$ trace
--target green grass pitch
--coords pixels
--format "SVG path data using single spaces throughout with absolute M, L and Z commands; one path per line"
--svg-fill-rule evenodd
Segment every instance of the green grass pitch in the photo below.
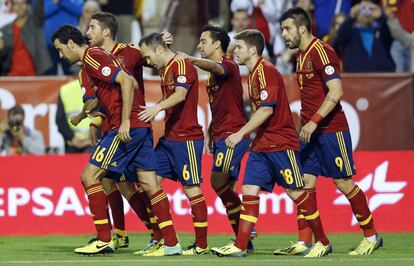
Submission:
M 86 243 L 92 236 L 55 236 L 33 237 L 24 236 L 0 237 L 0 265 L 106 265 L 142 265 L 185 266 L 214 265 L 218 266 L 233 265 L 305 265 L 376 265 L 414 265 L 414 253 L 413 246 L 414 233 L 389 233 L 383 234 L 384 240 L 384 246 L 373 254 L 369 256 L 350 257 L 346 254 L 361 241 L 361 234 L 330 234 L 329 236 L 334 249 L 334 253 L 319 259 L 307 259 L 300 257 L 288 257 L 272 256 L 272 250 L 277 247 L 284 247 L 291 241 L 296 239 L 296 235 L 288 234 L 274 234 L 270 235 L 260 234 L 254 241 L 256 250 L 254 254 L 250 255 L 246 258 L 220 258 L 213 255 L 191 256 L 156 257 L 151 258 L 134 255 L 133 252 L 144 247 L 149 239 L 148 235 L 130 233 L 130 248 L 122 249 L 111 255 L 81 256 L 73 253 L 74 248 Z M 230 241 L 231 235 L 210 235 L 209 240 L 210 246 L 222 246 Z M 192 240 L 192 235 L 180 233 L 179 236 L 183 247 L 189 245 Z

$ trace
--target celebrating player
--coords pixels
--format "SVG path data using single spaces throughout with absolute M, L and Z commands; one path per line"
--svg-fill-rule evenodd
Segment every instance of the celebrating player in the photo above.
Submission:
M 235 242 L 220 248 L 212 248 L 213 253 L 219 256 L 232 256 L 243 257 L 247 256 L 246 249 L 250 233 L 257 221 L 259 213 L 259 205 L 260 199 L 258 195 L 261 189 L 272 193 L 275 183 L 285 188 L 289 197 L 295 202 L 314 231 L 317 245 L 306 257 L 319 257 L 331 253 L 331 246 L 324 232 L 316 204 L 310 196 L 307 191 L 303 190 L 304 184 L 300 163 L 298 159 L 299 141 L 293 122 L 282 77 L 275 67 L 261 57 L 265 44 L 263 35 L 258 30 L 245 30 L 235 35 L 236 44 L 235 55 L 239 64 L 244 64 L 249 68 L 248 89 L 254 113 L 248 122 L 239 130 L 226 138 L 225 143 L 230 148 L 234 148 L 245 136 L 255 130 L 257 134 L 252 144 L 251 151 L 248 159 L 242 189 L 243 198 L 238 233 Z
M 205 141 L 205 147 L 206 151 L 214 154 L 212 172 L 210 180 L 213 188 L 222 201 L 226 209 L 229 220 L 235 234 L 237 235 L 239 219 L 241 207 L 241 201 L 238 195 L 233 189 L 239 174 L 241 161 L 244 155 L 249 148 L 250 144 L 248 135 L 233 149 L 227 147 L 225 143 L 225 138 L 236 132 L 245 125 L 246 119 L 243 110 L 243 90 L 238 66 L 233 60 L 226 56 L 226 52 L 229 45 L 230 39 L 224 28 L 213 26 L 208 26 L 203 29 L 198 46 L 198 48 L 203 59 L 189 56 L 182 53 L 178 54 L 187 58 L 196 66 L 208 72 L 207 92 L 209 96 L 209 101 L 212 115 L 212 119 Z M 253 251 L 253 246 L 250 240 L 248 247 L 248 251 Z
M 99 181 L 108 172 L 121 174 L 129 167 L 134 167 L 139 174 L 141 187 L 150 198 L 153 211 L 158 218 L 159 226 L 165 240 L 165 244 L 172 247 L 180 247 L 171 218 L 169 203 L 166 195 L 157 182 L 155 174 L 155 157 L 152 151 L 152 134 L 149 123 L 142 122 L 138 118 L 139 99 L 135 96 L 138 90 L 134 88 L 135 82 L 134 78 L 128 75 L 113 55 L 100 48 L 94 47 L 88 47 L 79 30 L 70 25 L 64 25 L 53 34 L 52 41 L 60 56 L 72 64 L 81 60 L 91 83 L 96 87 L 96 95 L 108 118 L 111 129 L 95 148 L 87 165 L 81 175 L 81 179 L 87 193 L 89 201 L 89 205 L 97 232 L 97 240 L 90 243 L 84 247 L 75 249 L 75 253 L 86 254 L 94 254 L 112 252 L 110 245 L 111 239 L 110 226 L 106 206 L 106 196 Z
M 340 76 L 340 66 L 338 58 L 334 50 L 327 44 L 311 35 L 311 21 L 306 11 L 300 8 L 293 8 L 285 12 L 281 18 L 282 36 L 290 49 L 298 48 L 297 57 L 297 78 L 300 89 L 301 95 L 300 136 L 302 146 L 301 155 L 306 185 L 305 187 L 316 202 L 316 178 L 320 175 L 332 178 L 336 186 L 349 200 L 351 208 L 363 231 L 364 238 L 355 250 L 351 251 L 349 255 L 363 255 L 370 254 L 383 245 L 383 241 L 376 231 L 371 213 L 368 206 L 364 192 L 352 181 L 352 177 L 355 173 L 355 169 L 352 154 L 351 138 L 346 117 L 339 102 L 343 94 Z M 275 254 L 293 255 L 297 253 L 302 253 L 307 251 L 312 240 L 312 232 L 308 223 L 299 212 L 298 214 L 299 241 L 290 247 L 283 249 L 275 250 Z
M 144 104 L 144 85 L 142 73 L 143 71 L 142 67 L 145 62 L 139 50 L 135 47 L 121 43 L 117 43 L 115 39 L 118 27 L 117 21 L 114 15 L 106 12 L 98 12 L 92 15 L 87 34 L 91 46 L 98 46 L 115 55 L 118 60 L 125 68 L 138 82 L 138 92 L 135 93 L 135 97 L 138 97 L 139 104 Z M 141 188 L 136 189 L 134 184 L 138 182 L 135 171 L 129 171 L 129 175 L 115 177 L 115 181 L 118 181 L 118 186 L 124 196 L 128 201 L 133 210 L 143 222 L 149 231 L 152 232 L 152 239 L 145 250 L 136 252 L 139 254 L 150 252 L 160 244 L 161 236 L 156 220 L 151 209 L 150 201 Z M 125 243 L 126 234 L 125 229 L 122 199 L 113 179 L 109 178 L 103 178 L 101 182 L 107 196 L 111 209 L 113 215 L 115 231 L 117 237 L 118 247 Z M 89 90 L 84 96 L 84 100 L 89 100 L 95 98 L 94 91 Z M 90 86 L 84 86 L 86 89 Z
M 208 252 L 207 237 L 207 206 L 200 186 L 202 182 L 201 165 L 204 138 L 202 130 L 197 118 L 198 90 L 198 78 L 196 70 L 189 60 L 175 58 L 176 54 L 166 46 L 160 33 L 153 33 L 142 38 L 139 44 L 142 53 L 148 64 L 162 71 L 161 78 L 162 100 L 154 106 L 142 106 L 142 110 L 139 115 L 140 120 L 147 122 L 152 121 L 160 111 L 166 110 L 164 136 L 160 138 L 155 150 L 157 162 L 157 175 L 160 180 L 165 177 L 174 180 L 180 180 L 190 204 L 195 232 L 195 242 L 184 251 L 182 255 L 204 254 Z M 150 255 L 157 256 L 157 251 Z

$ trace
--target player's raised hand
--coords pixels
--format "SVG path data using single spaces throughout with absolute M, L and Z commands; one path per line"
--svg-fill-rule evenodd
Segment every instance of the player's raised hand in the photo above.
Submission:
M 174 41 L 173 36 L 170 32 L 162 32 L 161 35 L 162 33 L 162 38 L 165 44 L 167 45 L 171 45 L 173 42 Z
M 237 144 L 242 140 L 243 136 L 237 132 L 237 133 L 232 134 L 226 138 L 225 143 L 228 148 L 234 149 Z
M 123 120 L 121 123 L 120 127 L 118 131 L 118 135 L 120 140 L 124 142 L 128 142 L 132 139 L 131 138 L 129 134 L 130 128 L 130 120 Z
M 144 109 L 144 110 L 140 112 L 138 116 L 141 121 L 147 122 L 151 122 L 161 110 L 158 106 L 140 106 L 140 108 Z
M 305 143 L 309 143 L 310 141 L 310 139 L 313 133 L 316 129 L 317 128 L 317 124 L 314 122 L 310 121 L 304 126 L 303 126 L 300 132 L 300 140 Z

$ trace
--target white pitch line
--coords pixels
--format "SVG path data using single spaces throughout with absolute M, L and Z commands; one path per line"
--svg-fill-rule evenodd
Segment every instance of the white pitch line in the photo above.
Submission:
M 0 264 L 37 264 L 60 263 L 113 263 L 142 262 L 149 263 L 172 262 L 179 262 L 183 263 L 188 262 L 216 262 L 221 260 L 219 259 L 223 259 L 223 261 L 229 261 L 232 259 L 236 260 L 241 258 L 219 258 L 215 259 L 168 259 L 164 260 L 156 259 L 107 259 L 76 260 L 38 260 L 40 261 L 32 260 L 18 260 L 0 261 Z M 379 258 L 331 258 L 309 259 L 282 259 L 278 258 L 272 259 L 242 259 L 238 261 L 270 262 L 307 262 L 319 260 L 321 262 L 365 262 L 388 261 L 392 262 L 407 261 L 414 261 L 414 257 L 412 258 L 386 258 L 383 257 Z

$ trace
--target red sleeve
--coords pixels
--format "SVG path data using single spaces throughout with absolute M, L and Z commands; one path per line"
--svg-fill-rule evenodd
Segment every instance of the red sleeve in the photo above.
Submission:
M 277 106 L 277 98 L 279 87 L 278 79 L 275 76 L 280 75 L 275 68 L 266 65 L 262 65 L 263 67 L 259 66 L 258 72 L 258 76 L 260 85 L 260 106 Z
M 88 100 L 95 99 L 96 97 L 96 96 L 93 84 L 91 82 L 89 77 L 84 69 L 81 69 L 79 75 L 79 81 L 81 86 L 82 92 L 83 102 L 85 102 Z
M 186 88 L 187 90 L 191 89 L 192 86 L 197 77 L 197 72 L 193 64 L 188 60 L 181 59 L 176 61 L 172 67 L 174 67 L 173 71 L 174 75 L 174 87 L 178 87 L 177 86 Z
M 330 47 L 322 44 L 319 42 L 315 44 L 315 49 L 312 60 L 314 64 L 315 70 L 321 75 L 322 79 L 326 82 L 333 79 L 340 78 L 340 67 L 339 60 L 334 50 Z
M 115 57 L 106 52 L 101 49 L 92 48 L 87 50 L 84 59 L 84 66 L 89 75 L 93 77 L 108 83 L 114 83 L 116 77 L 121 68 L 117 62 Z

